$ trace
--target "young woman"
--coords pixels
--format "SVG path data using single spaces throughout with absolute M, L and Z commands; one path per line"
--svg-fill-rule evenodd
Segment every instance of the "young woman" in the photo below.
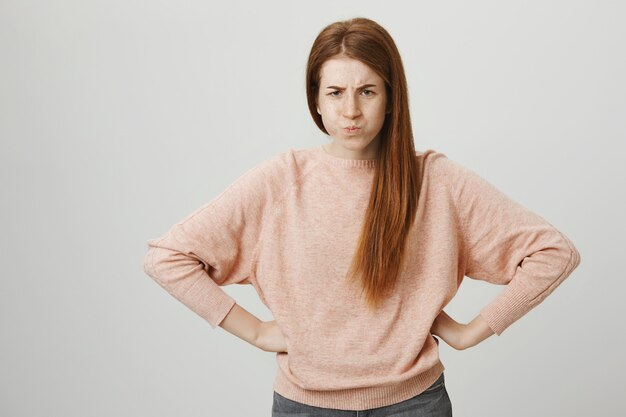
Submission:
M 452 416 L 452 407 L 444 382 L 444 367 L 438 356 L 438 337 L 457 350 L 469 348 L 493 334 L 499 334 L 542 301 L 578 266 L 581 257 L 570 240 L 543 218 L 514 201 L 477 174 L 433 150 L 414 150 L 405 76 L 400 55 L 389 33 L 372 19 L 356 18 L 327 25 L 315 39 L 307 64 L 306 87 L 309 108 L 315 124 L 332 140 L 322 146 L 284 151 L 249 170 L 223 192 L 173 226 L 164 236 L 149 240 L 144 266 L 146 273 L 211 325 L 220 327 L 263 350 L 276 353 L 277 367 L 272 415 L 375 416 Z M 457 323 L 443 311 L 466 276 L 507 287 L 468 324 Z M 237 304 L 220 286 L 251 283 L 275 318 L 264 323 Z

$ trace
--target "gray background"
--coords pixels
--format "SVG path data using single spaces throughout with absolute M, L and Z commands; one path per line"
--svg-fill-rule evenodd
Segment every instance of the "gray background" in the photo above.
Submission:
M 370 17 L 386 27 L 396 41 L 405 63 L 417 149 L 436 149 L 482 175 L 513 198 L 543 216 L 572 239 L 582 255 L 582 264 L 550 297 L 503 333 L 463 352 L 439 345 L 455 416 L 623 416 L 624 373 L 624 250 L 626 99 L 626 6 L 620 1 L 454 1 L 436 2 L 348 1 L 282 2 L 134 1 L 0 1 L 0 117 L 2 197 L 2 277 L 0 289 L 0 416 L 270 416 L 275 354 L 262 351 L 218 328 L 212 331 L 209 325 L 160 288 L 142 270 L 147 238 L 160 236 L 174 223 L 216 195 L 251 167 L 281 151 L 324 144 L 328 140 L 314 125 L 305 106 L 304 75 L 306 59 L 315 36 L 329 22 L 355 16 Z M 459 322 L 469 322 L 502 288 L 467 278 L 446 311 Z M 250 285 L 223 288 L 247 309 L 263 320 L 273 319 Z

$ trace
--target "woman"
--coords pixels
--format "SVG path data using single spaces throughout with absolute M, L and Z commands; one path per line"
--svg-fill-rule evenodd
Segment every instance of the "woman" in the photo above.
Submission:
M 478 175 L 434 150 L 415 151 L 411 127 L 405 74 L 396 45 L 386 30 L 370 19 L 356 18 L 327 25 L 315 40 L 308 60 L 306 86 L 309 109 L 316 124 L 332 141 L 319 147 L 284 151 L 249 170 L 215 198 L 173 226 L 164 236 L 149 240 L 144 270 L 170 293 L 216 328 L 220 327 L 263 350 L 276 353 L 278 368 L 274 385 L 273 416 L 309 415 L 355 416 L 366 411 L 368 416 L 452 416 L 452 407 L 444 382 L 444 367 L 438 356 L 438 336 L 455 349 L 468 349 L 493 334 L 499 334 L 547 297 L 580 263 L 580 255 L 570 240 L 543 218 L 515 202 Z M 443 311 L 466 276 L 508 286 L 468 324 L 457 323 Z M 238 305 L 220 286 L 245 283 L 253 286 L 276 320 L 263 322 Z

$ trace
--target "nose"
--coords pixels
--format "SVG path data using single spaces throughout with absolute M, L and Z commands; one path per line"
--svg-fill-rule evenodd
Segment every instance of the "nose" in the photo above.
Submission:
M 352 118 L 356 117 L 360 114 L 360 110 L 358 100 L 358 98 L 354 95 L 351 96 L 347 95 L 345 100 L 343 112 L 345 117 Z

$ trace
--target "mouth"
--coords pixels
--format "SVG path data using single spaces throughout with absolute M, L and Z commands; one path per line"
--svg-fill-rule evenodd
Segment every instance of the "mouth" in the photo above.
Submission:
M 355 132 L 361 129 L 359 128 L 361 127 L 352 126 L 349 126 L 344 128 L 344 130 L 348 132 Z

